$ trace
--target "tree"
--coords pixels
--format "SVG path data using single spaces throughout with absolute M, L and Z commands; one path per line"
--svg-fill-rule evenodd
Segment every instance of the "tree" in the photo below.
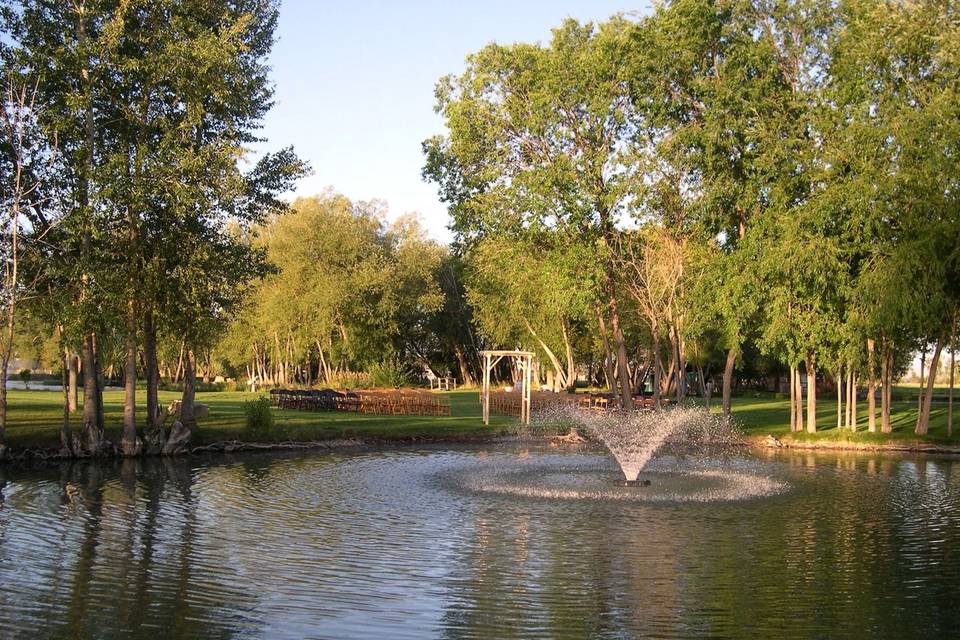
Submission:
M 442 305 L 442 295 L 435 278 L 444 254 L 439 246 L 427 238 L 415 218 L 405 217 L 388 226 L 383 203 L 353 203 L 341 195 L 329 191 L 323 195 L 295 200 L 290 213 L 273 217 L 255 229 L 257 246 L 263 249 L 273 268 L 251 291 L 238 322 L 233 323 L 222 347 L 230 351 L 235 365 L 248 367 L 250 379 L 280 385 L 307 382 L 315 359 L 318 379 L 332 387 L 340 376 L 388 360 L 399 359 L 408 364 L 424 364 L 423 333 L 428 317 Z
M 575 331 L 588 320 L 594 305 L 593 293 L 595 289 L 590 266 L 593 255 L 584 253 L 580 245 L 563 243 L 553 244 L 550 233 L 541 239 L 512 241 L 504 237 L 490 238 L 477 243 L 468 261 L 467 299 L 473 309 L 478 328 L 493 345 L 521 345 L 539 353 L 550 366 L 549 378 L 555 391 L 572 388 L 576 380 L 576 364 L 573 344 Z M 598 272 L 593 278 L 603 277 Z
M 24 269 L 23 250 L 30 251 L 39 225 L 35 213 L 47 195 L 49 169 L 56 150 L 41 128 L 37 100 L 37 81 L 17 74 L 10 66 L 11 62 L 7 51 L 0 48 L 0 56 L 6 73 L 0 73 L 0 80 L 3 84 L 3 103 L 0 107 L 0 201 L 3 209 L 2 234 L 0 241 L 0 258 L 3 262 L 3 281 L 0 293 L 0 308 L 3 312 L 3 333 L 0 337 L 0 396 L 0 460 L 4 459 L 6 450 L 5 439 L 7 416 L 6 376 L 17 333 L 18 314 L 23 314 L 17 305 L 32 293 L 36 284 L 36 275 L 31 268 Z M 0 6 L 0 17 L 5 17 L 4 8 Z
M 201 0 L 135 0 L 119 3 L 102 0 L 74 0 L 64 3 L 24 0 L 11 13 L 12 58 L 22 73 L 44 78 L 37 95 L 45 116 L 40 124 L 62 145 L 56 181 L 59 196 L 46 202 L 37 232 L 47 234 L 43 286 L 56 305 L 46 305 L 50 321 L 59 327 L 65 346 L 79 344 L 84 366 L 84 435 L 81 441 L 64 443 L 74 454 L 97 454 L 104 448 L 100 358 L 113 335 L 122 336 L 125 397 L 123 452 L 134 455 L 140 447 L 135 414 L 138 342 L 142 330 L 147 384 L 147 434 L 151 451 L 157 451 L 166 437 L 158 420 L 157 332 L 176 332 L 191 339 L 188 361 L 235 304 L 244 282 L 262 271 L 263 262 L 241 233 L 251 225 L 286 206 L 277 198 L 306 169 L 289 150 L 263 156 L 249 172 L 239 166 L 270 103 L 271 92 L 265 59 L 272 45 L 277 16 L 276 2 L 252 0 L 212 3 Z M 192 407 L 188 392 L 185 413 Z
M 960 227 L 956 187 L 960 179 L 954 159 L 960 134 L 957 101 L 960 64 L 951 44 L 960 41 L 960 35 L 948 8 L 934 3 L 880 4 L 851 0 L 842 5 L 844 25 L 833 48 L 831 75 L 835 80 L 831 99 L 838 107 L 837 126 L 830 138 L 835 189 L 852 213 L 853 240 L 867 253 L 854 291 L 858 307 L 865 310 L 863 321 L 869 338 L 878 338 L 884 367 L 882 429 L 889 431 L 889 391 L 895 351 L 908 349 L 915 344 L 934 344 L 931 371 L 936 369 L 957 304 L 958 269 L 956 239 Z M 922 394 L 915 432 L 924 435 L 928 430 L 933 388 L 932 376 Z
M 728 414 L 735 362 L 743 341 L 747 338 L 757 304 L 745 303 L 743 293 L 752 290 L 739 274 L 752 273 L 752 253 L 738 251 L 753 223 L 772 210 L 792 207 L 810 184 L 804 173 L 804 146 L 809 146 L 805 117 L 812 84 L 816 84 L 819 64 L 817 45 L 830 10 L 828 1 L 713 3 L 700 0 L 678 0 L 658 6 L 653 15 L 641 21 L 633 31 L 631 92 L 648 152 L 660 163 L 670 164 L 672 173 L 682 177 L 681 190 L 690 202 L 686 212 L 706 235 L 716 237 L 729 257 L 722 260 L 724 267 L 715 273 L 715 311 L 727 351 L 723 379 L 723 408 Z
M 439 184 L 442 198 L 450 205 L 454 232 L 466 247 L 487 236 L 521 236 L 530 231 L 532 239 L 550 230 L 594 253 L 604 268 L 604 278 L 596 283 L 593 295 L 602 305 L 602 317 L 609 321 L 613 337 L 621 404 L 631 406 L 630 370 L 620 312 L 613 256 L 617 224 L 638 177 L 632 150 L 634 127 L 625 86 L 630 70 L 627 55 L 631 23 L 619 17 L 597 26 L 569 20 L 554 31 L 549 45 L 490 45 L 469 57 L 462 75 L 443 78 L 437 85 L 437 111 L 443 115 L 449 135 L 435 137 L 423 143 L 426 156 L 425 177 Z

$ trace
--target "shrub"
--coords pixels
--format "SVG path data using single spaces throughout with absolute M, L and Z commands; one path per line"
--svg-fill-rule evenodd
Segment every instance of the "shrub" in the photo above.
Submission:
M 364 372 L 341 372 L 334 375 L 332 379 L 327 383 L 319 382 L 318 384 L 332 388 L 339 389 L 359 389 L 371 386 L 371 379 L 369 374 Z
M 371 384 L 375 387 L 397 388 L 410 386 L 412 377 L 410 370 L 402 363 L 398 360 L 385 360 L 372 366 L 369 371 L 370 379 Z
M 26 368 L 20 370 L 18 374 L 23 383 L 25 388 L 29 389 L 29 382 L 31 378 L 32 373 L 30 369 Z
M 270 435 L 273 431 L 274 421 L 270 399 L 266 397 L 261 397 L 251 401 L 244 402 L 244 410 L 246 421 L 246 427 L 247 431 L 251 436 L 258 437 L 265 437 Z

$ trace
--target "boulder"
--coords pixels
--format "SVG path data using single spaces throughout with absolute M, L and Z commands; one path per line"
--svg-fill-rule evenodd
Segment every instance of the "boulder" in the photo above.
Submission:
M 172 416 L 179 420 L 182 417 L 180 413 L 181 407 L 181 400 L 174 400 L 166 409 L 164 417 L 164 422 L 168 417 Z M 209 417 L 209 405 L 201 403 L 194 403 L 194 419 L 197 420 Z
M 784 446 L 782 442 L 778 438 L 771 434 L 769 434 L 763 443 L 765 447 L 779 448 Z

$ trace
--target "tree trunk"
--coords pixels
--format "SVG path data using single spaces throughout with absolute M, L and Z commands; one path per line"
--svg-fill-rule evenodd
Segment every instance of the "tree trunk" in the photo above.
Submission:
M 792 364 L 789 366 L 790 388 L 790 432 L 797 432 L 797 427 L 796 394 L 796 372 L 795 368 Z
M 920 383 L 918 391 L 918 421 L 919 419 L 919 414 L 922 410 L 923 400 L 923 390 L 925 386 L 925 372 L 926 350 L 926 343 L 921 351 L 920 374 Z
M 670 332 L 670 337 L 671 347 L 673 351 L 673 357 L 675 360 L 675 366 L 674 370 L 676 387 L 675 391 L 677 404 L 680 405 L 684 398 L 684 381 L 685 369 L 682 360 L 679 335 L 675 329 L 671 327 Z
M 620 405 L 625 409 L 632 409 L 632 397 L 630 385 L 630 369 L 625 341 L 620 322 L 618 303 L 616 293 L 615 265 L 613 261 L 614 247 L 614 232 L 609 210 L 604 204 L 600 203 L 597 209 L 603 234 L 602 238 L 608 252 L 605 268 L 607 302 L 612 332 L 616 349 L 617 369 Z
M 194 413 L 196 374 L 196 357 L 193 348 L 187 348 L 186 352 L 184 374 L 184 386 L 181 399 L 180 412 L 180 421 L 186 428 L 192 432 L 196 425 Z
M 210 352 L 209 349 L 205 351 L 204 366 L 203 383 L 208 385 L 211 381 L 211 372 L 212 368 Z
M 654 378 L 652 384 L 654 405 L 656 409 L 662 409 L 662 390 L 661 385 L 663 374 L 663 364 L 659 336 L 657 332 L 654 332 L 653 339 L 654 363 Z
M 471 373 L 462 348 L 458 343 L 454 347 L 454 354 L 457 361 L 461 376 L 462 384 L 465 386 L 473 386 L 475 383 L 472 373 Z
M 97 383 L 96 388 L 97 427 L 102 438 L 105 426 L 105 421 L 103 397 L 103 390 L 105 386 L 102 368 L 100 358 L 100 350 L 99 335 L 94 332 L 93 337 L 93 350 L 95 367 L 94 369 Z M 112 364 L 111 366 L 110 378 L 112 378 Z M 101 442 L 101 445 L 106 443 Z
M 102 432 L 98 428 L 98 388 L 99 384 L 97 372 L 97 366 L 95 354 L 95 340 L 93 335 L 89 334 L 84 337 L 81 349 L 83 384 L 83 410 L 82 414 L 83 428 L 83 436 L 88 453 L 95 456 L 99 451 L 99 445 L 102 439 Z
M 125 456 L 133 456 L 139 454 L 139 444 L 137 436 L 136 414 L 137 348 L 136 340 L 137 336 L 136 310 L 134 301 L 132 297 L 127 301 L 124 372 L 124 395 L 122 437 L 122 451 Z
M 179 353 L 177 368 L 172 379 L 172 383 L 176 384 L 180 381 L 183 374 L 184 364 L 184 360 L 185 342 L 181 340 L 181 345 Z
M 795 408 L 796 414 L 796 431 L 800 432 L 804 431 L 803 398 L 802 378 L 801 377 L 799 367 L 796 367 L 796 404 Z
M 835 376 L 835 383 L 837 395 L 837 407 L 836 411 L 837 415 L 837 429 L 840 430 L 843 428 L 843 398 L 842 367 L 838 367 Z
M 624 336 L 621 329 L 617 301 L 614 291 L 613 274 L 608 272 L 609 302 L 611 325 L 616 346 L 617 364 L 620 392 L 620 402 L 622 407 L 626 409 L 632 408 L 632 397 L 630 385 L 630 370 Z
M 157 334 L 154 314 L 152 308 L 148 308 L 144 313 L 143 322 L 143 335 L 144 364 L 146 384 L 146 426 L 145 430 L 147 449 L 148 453 L 156 454 L 161 452 L 164 442 L 164 425 L 160 422 L 161 411 L 159 399 L 159 388 L 160 374 L 157 359 Z
M 318 338 L 315 342 L 318 352 L 318 378 L 322 376 L 324 383 L 330 386 L 331 377 L 320 340 Z
M 539 336 L 528 321 L 524 317 L 524 322 L 527 329 L 533 338 L 538 342 L 550 361 L 555 371 L 557 382 L 560 386 L 566 386 L 567 384 L 564 373 L 564 370 L 558 358 L 549 347 Z M 518 379 L 515 375 L 514 379 Z
M 856 433 L 858 426 L 858 379 L 855 370 L 852 374 L 851 387 L 851 395 L 850 399 L 851 409 L 851 430 Z
M 881 432 L 886 433 L 892 433 L 891 414 L 891 410 L 892 394 L 891 389 L 893 373 L 893 351 L 892 346 L 884 339 L 883 346 L 882 381 L 881 398 Z
M 668 334 L 668 341 L 670 356 L 669 363 L 666 370 L 663 373 L 663 378 L 660 382 L 663 395 L 669 396 L 675 393 L 675 389 L 676 377 L 675 373 L 676 367 L 676 351 L 672 345 L 672 341 Z
M 77 385 L 78 363 L 77 355 L 71 351 L 67 351 L 66 365 L 68 370 L 67 377 L 67 406 L 71 413 L 77 410 L 78 403 L 77 401 L 80 397 L 80 390 Z
M 732 347 L 727 351 L 722 383 L 722 399 L 723 415 L 730 416 L 731 412 L 732 390 L 732 381 L 736 357 L 736 352 Z
M 815 358 L 812 354 L 808 356 L 806 363 L 807 365 L 807 433 L 815 433 L 817 428 L 816 413 L 816 377 Z
M 613 368 L 613 356 L 610 344 L 605 320 L 599 308 L 595 308 L 596 315 L 604 349 L 604 373 L 606 377 L 611 396 L 616 396 L 617 391 Z
M 947 420 L 946 424 L 947 436 L 951 438 L 953 431 L 953 401 L 955 378 L 955 371 L 956 367 L 955 358 L 956 326 L 956 319 L 954 319 L 954 325 L 951 339 L 949 380 L 948 397 Z
M 71 363 L 74 359 L 68 348 L 64 348 L 63 371 L 61 375 L 63 391 L 63 411 L 60 435 L 61 451 L 61 455 L 68 456 L 72 455 L 71 448 L 70 428 L 71 400 L 71 391 L 69 380 L 71 373 L 73 373 L 75 379 L 75 372 L 70 371 Z
M 89 304 L 90 275 L 88 271 L 92 248 L 92 221 L 90 201 L 91 174 L 95 151 L 95 133 L 93 113 L 93 93 L 88 59 L 81 71 L 82 85 L 86 100 L 84 107 L 84 130 L 85 136 L 78 185 L 78 207 L 81 211 L 83 223 L 81 237 L 81 267 L 84 271 L 81 275 L 81 304 Z M 94 331 L 88 331 L 83 339 L 81 351 L 84 387 L 83 418 L 83 435 L 87 452 L 92 455 L 99 455 L 102 446 L 103 430 L 99 372 L 96 339 Z M 77 34 L 81 50 L 85 49 L 87 40 L 84 21 L 81 17 L 77 22 Z
M 957 336 L 957 315 L 955 312 L 951 326 L 950 349 L 949 380 L 948 395 L 948 401 L 946 427 L 947 436 L 951 438 L 953 431 L 953 397 L 956 365 L 955 360 L 955 352 Z
M 846 383 L 846 396 L 845 419 L 845 426 L 847 430 L 855 431 L 855 425 L 852 418 L 852 406 L 853 384 L 853 370 L 852 363 L 848 364 Z
M 566 385 L 567 389 L 573 391 L 576 385 L 576 367 L 571 342 L 570 342 L 565 322 L 562 322 L 561 327 L 565 350 L 567 367 L 565 375 L 566 379 Z
M 876 381 L 874 355 L 875 344 L 873 339 L 867 339 L 868 365 L 868 429 L 869 433 L 875 433 L 877 429 L 876 418 L 876 402 L 875 398 L 876 390 Z
M 933 355 L 931 359 L 929 373 L 924 392 L 922 396 L 922 404 L 920 413 L 916 424 L 915 433 L 919 435 L 924 435 L 929 433 L 929 421 L 936 373 L 944 342 L 944 338 L 938 338 Z

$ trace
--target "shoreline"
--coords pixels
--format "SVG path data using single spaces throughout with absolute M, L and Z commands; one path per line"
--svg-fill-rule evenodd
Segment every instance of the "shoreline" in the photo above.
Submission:
M 141 454 L 134 456 L 125 456 L 116 444 L 109 450 L 97 456 L 82 456 L 62 455 L 59 449 L 41 447 L 8 449 L 0 465 L 23 463 L 51 463 L 131 460 L 155 458 L 179 459 L 209 455 L 225 455 L 239 453 L 294 451 L 358 451 L 429 445 L 505 444 L 510 443 L 543 446 L 560 446 L 575 447 L 583 445 L 565 441 L 561 435 L 538 436 L 524 435 L 505 435 L 500 433 L 478 435 L 469 434 L 444 436 L 362 437 L 343 437 L 304 441 L 261 442 L 232 440 L 219 441 L 193 447 L 173 455 L 151 454 Z
M 164 458 L 182 458 L 242 453 L 308 451 L 362 451 L 424 445 L 512 444 L 561 448 L 573 450 L 603 445 L 582 440 L 571 440 L 569 436 L 560 434 L 542 435 L 511 435 L 502 433 L 480 434 L 407 436 L 391 437 L 376 436 L 364 437 L 341 437 L 313 440 L 291 440 L 279 442 L 264 442 L 233 440 L 219 441 L 193 447 L 174 455 L 137 455 L 129 459 Z M 947 455 L 960 456 L 960 447 L 915 440 L 909 440 L 875 443 L 824 440 L 802 441 L 770 435 L 765 436 L 753 435 L 744 437 L 742 447 L 765 451 L 781 449 L 785 450 L 857 453 Z M 15 465 L 19 463 L 57 463 L 80 461 L 112 461 L 126 459 L 118 446 L 112 446 L 111 450 L 95 457 L 91 456 L 81 457 L 62 455 L 59 449 L 45 448 L 23 448 L 7 450 L 5 459 L 0 460 L 0 465 Z
M 826 439 L 809 441 L 786 438 L 782 439 L 771 434 L 763 436 L 755 435 L 746 437 L 747 445 L 752 448 L 767 449 L 793 449 L 793 450 L 876 453 L 909 453 L 947 455 L 960 455 L 960 446 L 948 445 L 918 440 L 897 440 L 879 443 L 840 441 Z

